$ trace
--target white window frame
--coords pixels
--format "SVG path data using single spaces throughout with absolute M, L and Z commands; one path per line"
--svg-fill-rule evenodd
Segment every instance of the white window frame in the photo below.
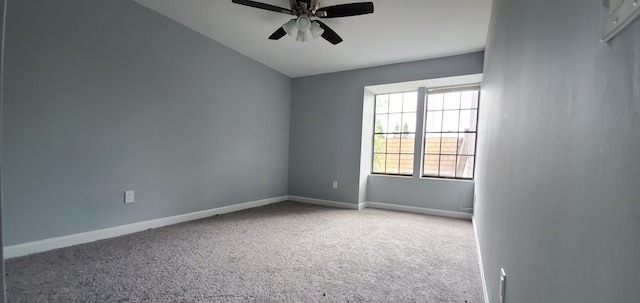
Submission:
M 405 173 L 400 169 L 400 163 L 398 163 L 399 168 L 397 173 L 386 172 L 386 168 L 388 159 L 388 155 L 398 155 L 398 161 L 402 162 L 402 155 L 407 155 L 410 153 L 402 153 L 402 148 L 400 145 L 398 153 L 392 153 L 388 152 L 388 146 L 387 144 L 385 153 L 376 153 L 375 148 L 375 138 L 377 135 L 384 134 L 388 140 L 389 139 L 388 135 L 396 135 L 401 137 L 406 134 L 413 135 L 415 143 L 417 132 L 420 128 L 416 121 L 416 128 L 412 131 L 406 132 L 408 133 L 403 132 L 402 125 L 404 123 L 400 123 L 400 128 L 399 132 L 389 131 L 390 125 L 387 125 L 387 131 L 379 134 L 376 130 L 376 124 L 377 122 L 375 117 L 379 114 L 376 109 L 376 104 L 378 96 L 384 95 L 403 94 L 403 98 L 405 94 L 416 94 L 416 104 L 420 103 L 419 92 L 416 90 L 411 90 L 409 91 L 380 94 L 376 94 L 374 102 L 374 125 L 373 138 L 372 169 L 371 173 L 378 175 L 405 176 L 412 176 L 414 172 L 412 168 L 411 174 Z M 385 172 L 374 172 L 373 169 L 375 165 L 375 158 L 376 154 L 380 155 L 385 154 Z M 416 120 L 419 114 L 417 111 L 420 105 L 417 105 L 415 109 L 407 110 L 403 107 L 401 112 L 388 112 L 387 115 L 396 114 L 404 115 L 406 113 L 415 113 Z M 416 158 L 415 145 L 412 153 L 414 166 Z
M 480 85 L 482 81 L 482 74 L 475 74 L 471 75 L 467 75 L 407 82 L 367 86 L 365 87 L 364 98 L 361 153 L 360 178 L 362 183 L 368 175 L 386 176 L 421 179 L 428 179 L 432 178 L 437 179 L 450 180 L 473 181 L 473 179 L 430 176 L 423 176 L 424 148 L 426 102 L 427 90 L 431 89 L 447 87 Z M 409 176 L 378 173 L 372 173 L 373 153 L 373 139 L 375 119 L 374 115 L 375 95 L 411 91 L 418 90 L 418 104 L 416 120 L 416 126 L 414 156 L 414 165 L 413 174 Z M 476 136 L 476 143 L 478 139 Z
M 422 142 L 422 163 L 420 173 L 422 177 L 429 178 L 438 178 L 462 180 L 473 180 L 475 176 L 475 165 L 477 141 L 477 130 L 480 102 L 480 83 L 463 85 L 432 88 L 428 88 L 424 100 L 423 99 L 425 109 L 423 113 L 424 117 L 424 122 L 422 126 L 423 136 L 428 133 L 436 134 L 440 134 L 442 140 L 444 138 L 443 134 L 473 134 L 475 138 L 473 141 L 473 155 L 465 154 L 460 152 L 459 147 L 456 142 L 456 154 L 443 153 L 442 148 L 443 141 L 440 142 L 440 152 L 437 154 L 441 162 L 443 156 L 454 156 L 456 159 L 456 166 L 460 157 L 473 157 L 472 177 L 450 176 L 446 176 L 440 171 L 441 167 L 439 162 L 438 175 L 426 175 L 424 172 L 424 163 L 427 153 L 424 149 L 426 145 L 426 139 L 423 137 Z M 456 131 L 447 132 L 443 128 L 438 131 L 427 132 L 427 115 L 429 111 L 426 107 L 428 106 L 428 98 L 430 94 L 436 94 L 452 92 L 462 92 L 465 91 L 478 91 L 478 98 L 476 108 L 467 108 L 449 109 L 433 110 L 436 111 L 442 111 L 443 113 L 447 111 L 457 111 L 459 116 L 464 111 L 476 111 L 475 120 L 476 118 L 476 126 L 475 130 L 460 131 L 458 127 Z M 440 122 L 444 122 L 444 117 L 442 117 Z M 431 153 L 431 155 L 436 155 L 435 153 Z

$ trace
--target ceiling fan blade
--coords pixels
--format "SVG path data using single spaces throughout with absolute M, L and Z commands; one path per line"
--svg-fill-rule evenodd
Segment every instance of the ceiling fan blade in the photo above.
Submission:
M 352 16 L 374 13 L 374 7 L 373 2 L 361 2 L 359 3 L 354 3 L 331 6 L 320 8 L 316 13 L 317 16 L 321 18 L 332 18 Z
M 323 22 L 318 20 L 313 21 L 317 22 L 321 27 L 324 31 L 322 35 L 321 36 L 326 40 L 334 45 L 341 43 L 343 40 L 339 35 Z
M 232 2 L 238 4 L 252 7 L 271 11 L 283 13 L 288 14 L 293 14 L 291 10 L 289 9 L 284 8 L 268 4 L 247 0 L 232 0 Z
M 281 27 L 273 33 L 269 38 L 269 39 L 274 40 L 278 40 L 287 34 L 285 30 Z

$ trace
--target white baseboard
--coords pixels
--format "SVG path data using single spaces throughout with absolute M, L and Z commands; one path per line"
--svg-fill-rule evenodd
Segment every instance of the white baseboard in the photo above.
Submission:
M 161 227 L 208 217 L 219 214 L 223 214 L 285 201 L 287 200 L 287 196 L 281 196 L 261 200 L 253 201 L 237 204 L 206 210 L 179 215 L 123 225 L 92 231 L 51 238 L 42 240 L 7 246 L 3 250 L 3 256 L 5 259 L 71 246 L 138 232 L 149 229 Z
M 481 280 L 483 290 L 484 298 L 485 303 L 489 303 L 489 300 L 487 287 L 483 265 L 483 262 L 481 253 L 481 249 L 479 240 L 478 233 L 475 221 L 475 218 L 472 218 L 472 223 L 475 235 L 479 264 Z
M 406 212 L 416 213 L 437 216 L 454 218 L 461 219 L 471 220 L 472 216 L 470 213 L 456 212 L 427 208 L 408 206 L 367 201 L 363 203 L 365 208 L 375 208 Z
M 109 228 L 63 236 L 8 246 L 3 248 L 3 255 L 5 259 L 81 244 L 138 232 L 149 229 L 161 227 L 208 217 L 219 214 L 229 213 L 288 200 L 305 203 L 347 209 L 360 210 L 367 207 L 447 217 L 462 219 L 471 219 L 471 214 L 456 212 L 375 202 L 365 202 L 356 204 L 319 199 L 296 196 L 281 196 L 261 200 L 253 201 L 206 210 L 185 214 L 117 226 Z M 486 298 L 486 286 L 484 282 L 484 273 L 481 271 L 485 293 Z
M 356 210 L 360 209 L 358 204 L 347 203 L 320 199 L 302 197 L 289 195 L 288 199 L 292 201 L 318 205 L 332 207 L 350 209 Z
M 446 217 L 469 220 L 472 220 L 472 214 L 460 212 L 440 210 L 434 209 L 400 205 L 368 201 L 356 204 L 319 199 L 297 196 L 290 196 L 287 198 L 292 201 L 318 205 L 340 208 L 359 210 L 366 208 L 374 208 L 398 211 L 416 213 L 437 216 Z

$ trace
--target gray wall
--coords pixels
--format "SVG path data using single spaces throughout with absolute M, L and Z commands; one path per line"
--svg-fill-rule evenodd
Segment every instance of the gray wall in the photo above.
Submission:
M 429 178 L 428 179 L 390 176 L 371 175 L 368 177 L 367 192 L 367 199 L 368 201 L 434 209 L 439 210 L 470 213 L 470 210 L 462 210 L 473 207 L 474 182 L 463 180 L 452 180 Z
M 482 73 L 483 67 L 483 51 L 470 54 L 369 68 L 293 79 L 291 114 L 289 174 L 289 194 L 298 196 L 342 202 L 356 203 L 363 198 L 359 196 L 360 182 L 360 156 L 364 87 L 370 85 L 410 81 L 453 76 Z M 332 180 L 337 180 L 339 184 L 338 190 L 331 190 Z
M 640 296 L 640 99 L 640 23 L 639 19 L 608 45 L 600 42 L 600 1 L 565 0 L 513 1 L 494 0 L 489 40 L 487 45 L 481 114 L 476 182 L 477 199 L 475 213 L 490 301 L 498 303 L 499 268 L 504 267 L 508 276 L 506 302 L 636 302 Z
M 7 20 L 4 113 L 4 203 L 5 245 L 15 244 L 278 196 L 287 195 L 287 176 L 291 79 L 131 1 L 118 0 L 9 1 Z M 136 190 L 136 203 L 124 205 L 123 192 L 128 189 Z

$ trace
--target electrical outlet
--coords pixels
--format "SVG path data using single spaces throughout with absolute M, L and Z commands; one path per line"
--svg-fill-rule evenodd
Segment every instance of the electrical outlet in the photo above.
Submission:
M 338 181 L 333 181 L 332 184 L 332 189 L 338 189 Z
M 500 286 L 499 295 L 500 303 L 504 303 L 506 302 L 505 298 L 506 288 L 506 274 L 504 268 L 501 268 L 500 275 Z
M 135 200 L 135 194 L 134 190 L 128 190 L 126 191 L 125 192 L 125 203 L 133 203 Z

